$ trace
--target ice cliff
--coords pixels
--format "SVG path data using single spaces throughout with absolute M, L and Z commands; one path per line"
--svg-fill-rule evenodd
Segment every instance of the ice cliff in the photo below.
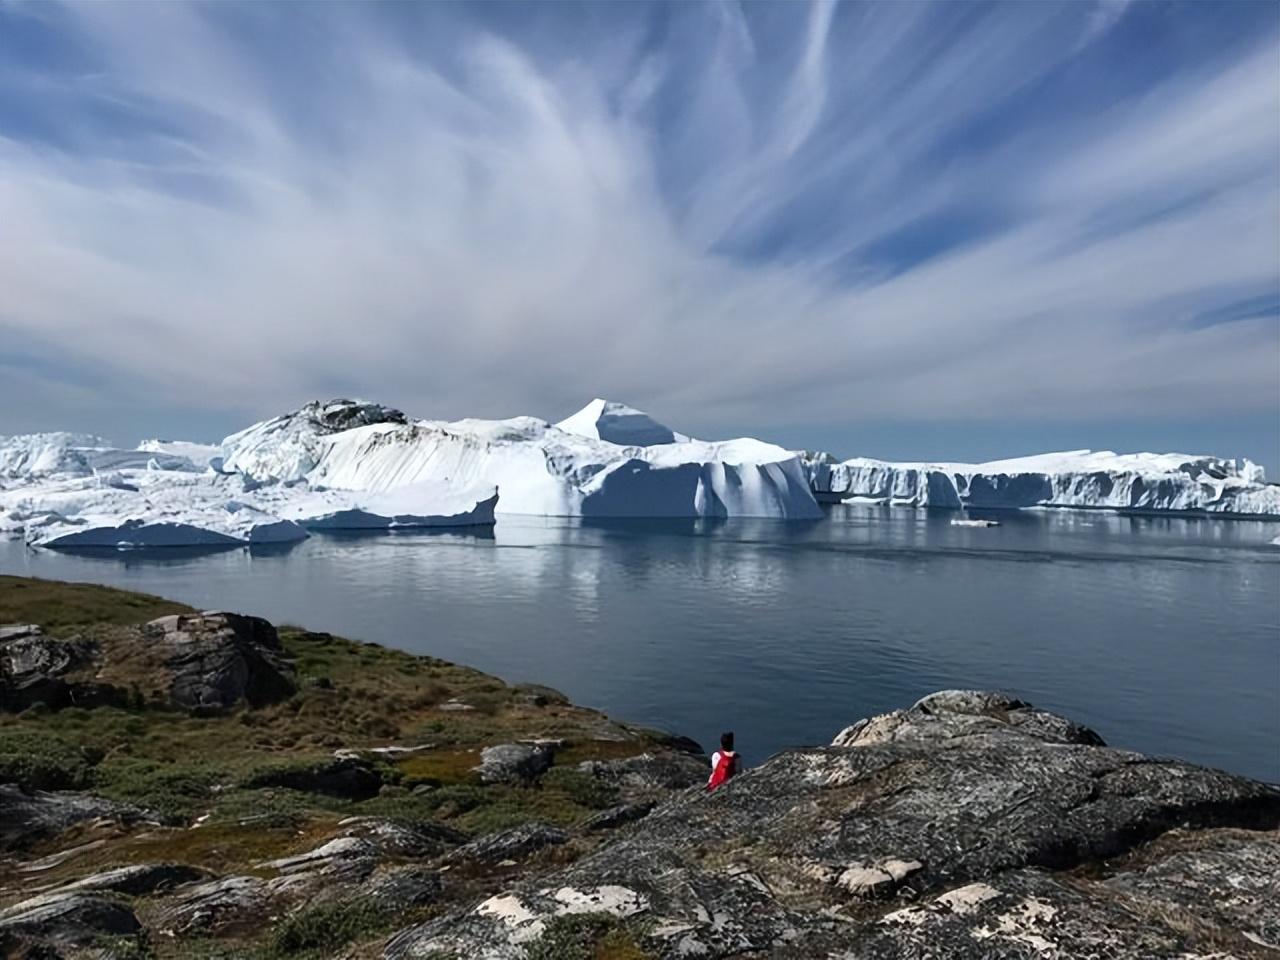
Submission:
M 562 516 L 627 517 L 707 517 L 749 516 L 808 520 L 821 516 L 799 456 L 783 448 L 749 439 L 707 443 L 681 436 L 632 408 L 597 400 L 558 426 L 529 416 L 504 420 L 408 421 L 367 404 L 355 427 L 334 431 L 309 408 L 250 428 L 223 441 L 223 470 L 236 470 L 258 481 L 306 480 L 327 488 L 381 492 L 428 482 L 463 488 L 487 486 L 499 489 L 498 513 Z
M 0 444 L 0 532 L 23 533 L 31 544 L 65 547 L 281 542 L 303 538 L 308 530 L 493 525 L 496 513 L 597 517 L 763 517 L 810 520 L 821 516 L 800 457 L 790 451 L 752 439 L 706 442 L 685 437 L 627 406 L 598 399 L 559 425 L 528 417 L 494 421 L 468 419 L 454 422 L 411 420 L 398 410 L 359 401 L 311 402 L 298 410 L 254 424 L 214 446 L 178 441 L 147 440 L 135 450 L 118 450 L 99 438 L 70 434 L 46 434 L 12 438 Z
M 895 463 L 863 458 L 840 461 L 828 454 L 805 454 L 805 464 L 814 493 L 824 500 L 858 500 L 934 508 L 1020 508 L 1043 507 L 1092 508 L 1144 512 L 1177 512 L 1249 517 L 1280 516 L 1280 486 L 1266 484 L 1262 469 L 1249 461 L 1177 454 L 1121 454 L 1080 450 L 975 464 L 955 463 Z
M 1280 518 L 1280 487 L 1266 484 L 1261 469 L 1249 462 L 1202 456 L 1077 451 L 980 464 L 886 462 L 800 453 L 750 438 L 711 442 L 690 438 L 623 404 L 597 398 L 557 425 L 537 418 L 443 421 L 413 419 L 390 407 L 354 400 L 319 401 L 243 429 L 215 445 L 149 439 L 130 451 L 84 434 L 52 433 L 0 438 L 0 533 L 23 534 L 30 543 L 48 546 L 146 546 L 280 542 L 304 538 L 308 529 L 386 529 L 494 524 L 496 513 L 578 517 L 757 517 L 804 521 L 822 516 L 818 501 L 858 500 L 948 509 L 1062 507 Z

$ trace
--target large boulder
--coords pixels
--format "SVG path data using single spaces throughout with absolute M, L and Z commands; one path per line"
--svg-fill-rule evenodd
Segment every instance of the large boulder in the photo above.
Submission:
M 78 685 L 68 679 L 68 675 L 94 660 L 94 644 L 81 640 L 59 640 L 45 636 L 38 625 L 15 624 L 0 627 L 0 709 L 17 712 L 40 702 L 55 709 L 80 698 L 73 696 Z
M 577 769 L 606 785 L 616 789 L 626 798 L 647 799 L 664 796 L 672 790 L 680 790 L 705 784 L 710 773 L 709 762 L 705 755 L 680 752 L 647 752 L 636 756 L 609 760 L 591 760 L 579 762 Z
M 142 928 L 131 910 L 119 902 L 86 894 L 72 892 L 47 894 L 26 900 L 0 911 L 0 936 L 7 934 L 65 945 L 87 945 L 103 936 L 125 936 L 137 934 Z
M 365 800 L 377 795 L 383 784 L 383 778 L 376 768 L 362 760 L 350 758 L 341 758 L 308 765 L 289 765 L 266 769 L 249 778 L 244 785 L 251 788 L 277 787 L 324 794 L 351 800 Z
M 841 746 L 786 751 L 711 793 L 688 790 L 629 828 L 619 839 L 558 872 L 536 877 L 473 907 L 457 910 L 402 933 L 386 949 L 387 958 L 427 957 L 432 951 L 515 960 L 567 906 L 604 891 L 602 912 L 645 918 L 635 934 L 653 957 L 830 956 L 842 958 L 1048 956 L 1168 956 L 1213 952 L 1220 931 L 1246 923 L 1265 939 L 1271 922 L 1254 907 L 1265 895 L 1269 866 L 1280 853 L 1275 832 L 1245 833 L 1238 847 L 1214 855 L 1223 884 L 1240 869 L 1252 875 L 1232 906 L 1209 908 L 1202 903 L 1209 885 L 1178 880 L 1192 866 L 1134 869 L 1106 884 L 1065 877 L 1065 871 L 1086 865 L 1098 872 L 1174 828 L 1202 835 L 1215 827 L 1273 831 L 1280 823 L 1280 789 L 1225 773 L 1109 748 L 1086 729 L 1002 695 L 948 691 L 895 715 L 858 724 L 840 736 Z M 1197 917 L 1190 925 L 1168 919 L 1171 903 Z M 1133 890 L 1145 900 L 1140 910 L 1125 898 Z
M 508 743 L 484 748 L 481 752 L 481 764 L 474 770 L 482 783 L 521 783 L 535 780 L 551 766 L 555 754 L 551 745 L 518 743 Z
M 491 864 L 519 860 L 545 847 L 563 844 L 569 839 L 568 833 L 562 829 L 542 823 L 534 822 L 480 837 L 455 849 L 444 858 L 445 864 Z
M 155 816 L 139 808 L 83 794 L 68 792 L 25 791 L 14 785 L 0 785 L 0 851 L 18 851 L 85 822 L 103 819 L 122 824 L 132 824 Z
M 158 647 L 168 673 L 169 696 L 174 704 L 182 708 L 203 712 L 223 710 L 244 702 L 257 708 L 292 696 L 295 689 L 292 669 L 285 660 L 276 630 L 269 622 L 261 618 L 221 612 L 165 616 L 144 626 L 144 635 Z

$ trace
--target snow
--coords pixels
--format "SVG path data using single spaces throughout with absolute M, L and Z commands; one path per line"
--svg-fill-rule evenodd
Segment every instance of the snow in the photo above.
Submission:
M 799 458 L 789 450 L 749 439 L 710 443 L 686 438 L 648 446 L 622 445 L 566 431 L 536 418 L 519 417 L 507 420 L 415 421 L 403 424 L 378 423 L 303 441 L 313 465 L 307 474 L 308 481 L 337 489 L 380 491 L 426 481 L 470 487 L 497 486 L 499 493 L 498 514 L 609 517 L 716 517 L 745 516 L 811 520 L 821 515 Z M 290 445 L 274 461 L 261 446 L 257 449 L 256 478 L 291 476 L 298 468 Z M 241 463 L 238 450 L 224 447 L 231 454 Z
M 650 446 L 686 441 L 690 438 L 678 434 L 641 411 L 621 403 L 596 398 L 575 414 L 554 425 L 563 432 L 626 446 Z
M 221 469 L 221 446 L 194 442 L 153 439 L 149 439 L 138 443 L 137 450 L 147 452 L 164 454 L 173 457 L 184 458 L 200 469 Z
M 1248 461 L 1205 456 L 1078 450 L 976 464 L 954 463 L 895 463 L 863 458 L 839 461 L 827 454 L 806 455 L 806 466 L 814 491 L 824 499 L 855 499 L 906 505 L 959 509 L 967 507 L 1010 508 L 1049 507 L 1091 508 L 1136 511 L 1203 513 L 1247 517 L 1280 516 L 1280 486 L 1265 484 L 1262 468 Z
M 71 477 L 0 494 L 0 526 L 23 533 L 32 545 L 56 547 L 142 547 L 290 542 L 307 537 L 301 525 L 272 514 L 252 502 L 253 485 L 237 478 L 140 470 L 90 478 Z
M 492 525 L 499 496 L 495 487 L 462 489 L 449 485 L 428 482 L 405 485 L 385 492 L 312 490 L 300 496 L 286 496 L 275 512 L 309 529 L 379 529 Z M 273 488 L 260 488 L 264 494 Z
M 955 509 L 1057 507 L 1186 512 L 1230 516 L 1280 517 L 1280 487 L 1265 484 L 1262 470 L 1250 462 L 1203 456 L 1072 451 L 984 463 L 894 463 L 799 453 L 752 438 L 705 442 L 686 436 L 623 404 L 597 398 L 557 425 L 530 416 L 500 420 L 416 421 L 391 408 L 358 400 L 315 402 L 234 433 L 217 446 L 177 440 L 148 440 L 127 451 L 95 436 L 60 432 L 0 438 L 0 533 L 20 534 L 37 546 L 151 547 L 184 544 L 247 544 L 295 541 L 319 530 L 490 525 L 506 514 L 578 517 L 759 517 L 805 521 L 823 516 L 816 500 L 857 500 Z

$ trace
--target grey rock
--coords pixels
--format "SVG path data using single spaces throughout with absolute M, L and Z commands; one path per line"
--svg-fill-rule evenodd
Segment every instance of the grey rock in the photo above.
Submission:
M 1249 865 L 1237 899 L 1203 920 L 1204 931 L 1176 929 L 1163 919 L 1175 895 L 1161 892 L 1165 909 L 1134 907 L 1118 890 L 1124 886 L 1152 899 L 1175 872 L 1192 868 L 1172 860 L 1090 883 L 1054 873 L 1083 865 L 1103 866 L 1176 827 L 1274 829 L 1280 824 L 1280 791 L 1266 785 L 1176 761 L 1152 759 L 1102 746 L 1088 730 L 1000 695 L 945 692 L 896 715 L 856 725 L 845 746 L 786 751 L 712 793 L 686 790 L 614 840 L 568 867 L 525 880 L 501 895 L 403 932 L 386 947 L 388 958 L 419 957 L 439 949 L 463 956 L 516 957 L 546 923 L 587 891 L 606 891 L 613 903 L 642 905 L 644 949 L 656 957 L 863 957 L 1178 956 L 1210 953 L 1229 923 L 1268 943 L 1272 928 L 1267 909 L 1258 907 L 1273 882 L 1271 833 L 1243 834 L 1241 852 L 1217 854 L 1218 874 L 1181 898 L 1188 903 Z
M 254 707 L 264 706 L 291 696 L 296 691 L 292 669 L 285 660 L 275 628 L 267 621 L 260 618 L 220 612 L 208 612 L 201 614 L 183 614 L 164 617 L 147 624 L 143 629 L 144 635 L 161 648 L 170 677 L 168 694 L 175 705 L 195 711 L 220 711 L 244 702 Z
M 973 735 L 997 730 L 1002 726 L 1016 727 L 1022 733 L 1056 743 L 1074 743 L 1104 746 L 1104 742 L 1096 733 L 1067 719 L 1036 708 L 1020 700 L 998 693 L 980 691 L 948 690 L 927 695 L 909 708 L 862 720 L 841 731 L 832 742 L 832 746 L 853 746 L 904 740 L 933 740 Z
M 621 804 L 607 809 L 586 819 L 581 823 L 580 828 L 587 831 L 593 831 L 613 829 L 618 827 L 641 819 L 648 815 L 656 805 L 654 801 Z
M 345 836 L 361 838 L 369 842 L 385 856 L 409 857 L 423 859 L 434 857 L 450 849 L 467 842 L 467 835 L 445 825 L 426 822 L 408 823 L 372 817 L 353 817 L 339 823 Z
M 102 872 L 59 886 L 55 892 L 59 893 L 82 892 L 113 892 L 136 896 L 156 893 L 186 884 L 209 879 L 210 875 L 207 871 L 184 864 L 169 863 L 126 866 Z
M 669 791 L 704 785 L 709 775 L 709 761 L 705 756 L 683 753 L 645 753 L 633 757 L 603 761 L 582 761 L 576 768 L 617 789 L 627 798 L 646 798 L 665 795 Z
M 56 709 L 76 701 L 94 702 L 93 691 L 84 685 L 70 682 L 66 675 L 92 661 L 95 649 L 92 643 L 81 639 L 60 640 L 44 636 L 39 627 L 32 625 L 12 625 L 0 629 L 5 634 L 0 639 L 0 709 L 17 712 L 39 703 Z
M 492 864 L 507 860 L 519 860 L 547 846 L 562 844 L 568 840 L 567 831 L 541 823 L 529 823 L 521 826 L 480 837 L 452 851 L 443 859 L 446 864 Z
M 86 944 L 103 935 L 125 936 L 138 933 L 142 926 L 129 908 L 114 901 L 79 893 L 52 893 L 24 901 L 0 912 L 0 933 L 15 934 L 52 941 L 57 944 Z
M 156 917 L 155 927 L 162 935 L 183 936 L 222 933 L 239 928 L 249 930 L 260 927 L 267 914 L 271 893 L 265 880 L 251 876 L 232 876 L 202 884 L 185 887 L 176 892 Z
M 284 876 L 325 874 L 368 875 L 376 864 L 378 849 L 370 841 L 357 837 L 338 837 L 307 852 L 258 864 L 257 868 L 273 870 Z
M 382 775 L 371 765 L 359 759 L 336 759 L 307 766 L 287 766 L 261 771 L 247 780 L 245 786 L 252 788 L 275 787 L 318 793 L 354 800 L 363 800 L 377 796 L 383 784 Z
M 1160 839 L 1150 851 L 1143 851 L 1138 862 L 1124 865 L 1100 885 L 1133 902 L 1144 902 L 1155 915 L 1190 917 L 1207 929 L 1236 931 L 1244 941 L 1233 946 L 1243 952 L 1250 944 L 1267 948 L 1280 954 L 1280 833 L 1262 834 L 1236 830 L 1218 830 L 1205 832 L 1176 831 Z
M 549 745 L 518 743 L 509 743 L 484 748 L 481 752 L 481 764 L 475 769 L 480 780 L 485 783 L 520 783 L 535 780 L 551 766 L 555 752 Z
M 445 889 L 445 880 L 438 871 L 416 866 L 401 866 L 380 871 L 368 880 L 362 889 L 362 893 L 383 907 L 400 910 L 421 907 L 437 902 Z
M 42 628 L 35 624 L 2 624 L 0 628 L 0 645 L 12 640 L 24 639 L 41 636 Z
M 68 792 L 24 791 L 13 785 L 0 785 L 0 851 L 15 851 L 24 849 L 37 842 L 56 835 L 73 826 L 102 818 L 126 825 L 155 817 L 147 811 L 83 794 Z

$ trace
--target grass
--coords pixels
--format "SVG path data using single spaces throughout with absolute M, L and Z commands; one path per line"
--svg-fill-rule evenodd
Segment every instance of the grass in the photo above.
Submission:
M 121 591 L 92 584 L 68 583 L 0 574 L 0 623 L 39 623 L 50 636 L 64 637 L 93 626 L 133 624 L 176 613 L 191 612 L 191 607 L 150 595 Z
M 197 830 L 153 831 L 109 847 L 129 862 L 168 858 L 221 870 L 250 869 L 254 863 L 291 852 L 308 839 L 322 843 L 340 817 L 365 814 L 415 821 L 442 821 L 476 835 L 537 820 L 569 825 L 615 801 L 614 792 L 572 768 L 583 760 L 621 758 L 653 749 L 653 739 L 567 702 L 554 691 L 523 685 L 510 687 L 497 678 L 463 666 L 317 632 L 280 626 L 278 636 L 299 680 L 296 695 L 272 706 L 199 717 L 163 705 L 150 650 L 132 625 L 189 608 L 158 598 L 96 586 L 0 576 L 0 622 L 38 622 L 52 635 L 86 634 L 99 643 L 115 683 L 138 685 L 141 694 L 121 706 L 0 713 L 0 780 L 43 789 L 82 789 L 153 810 L 178 827 L 207 815 L 207 822 Z M 368 749 L 393 743 L 430 749 L 377 762 L 385 784 L 381 795 L 360 802 L 276 787 L 253 787 L 254 777 L 269 769 L 331 761 L 335 748 Z M 480 785 L 473 772 L 484 746 L 534 737 L 565 740 L 554 766 L 538 786 Z M 454 699 L 474 706 L 472 711 L 441 711 L 439 705 Z
M 611 914 L 598 912 L 566 915 L 549 919 L 541 935 L 525 947 L 525 960 L 651 960 L 651 955 L 643 951 L 637 943 L 639 931 Z
M 390 931 L 401 921 L 400 911 L 390 909 L 368 898 L 355 898 L 350 900 L 330 901 L 306 907 L 286 917 L 272 928 L 267 943 L 267 954 L 283 957 L 329 956 L 338 948 L 375 934 Z

